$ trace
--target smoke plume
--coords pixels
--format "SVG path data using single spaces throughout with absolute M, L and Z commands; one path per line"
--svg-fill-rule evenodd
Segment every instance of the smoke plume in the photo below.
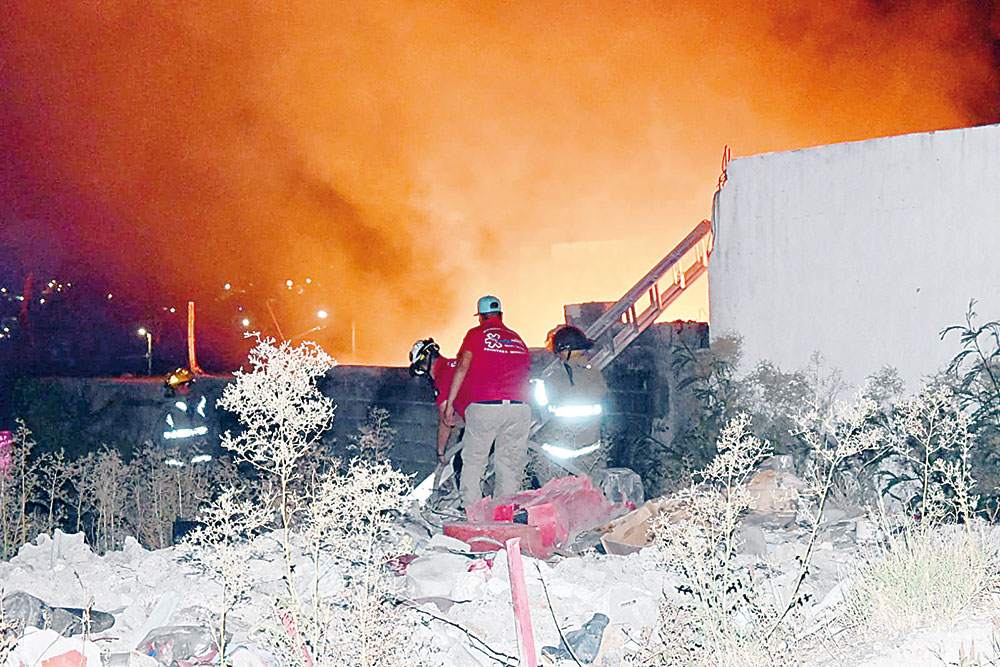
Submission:
M 116 280 L 132 300 L 212 299 L 227 281 L 280 299 L 285 281 L 315 280 L 324 290 L 301 309 L 325 306 L 339 325 L 353 324 L 355 353 L 342 336 L 329 352 L 356 362 L 402 363 L 413 339 L 434 334 L 452 354 L 482 292 L 502 297 L 509 321 L 535 345 L 560 318 L 563 302 L 616 299 L 700 220 L 708 215 L 724 144 L 737 155 L 1000 121 L 996 20 L 992 3 L 864 0 L 736 5 L 715 0 L 688 2 L 374 2 L 304 1 L 288 3 L 82 1 L 69 3 L 24 0 L 9 4 L 0 23 L 1 250 L 24 265 L 95 273 Z M 696 317 L 708 307 L 703 286 L 674 315 Z

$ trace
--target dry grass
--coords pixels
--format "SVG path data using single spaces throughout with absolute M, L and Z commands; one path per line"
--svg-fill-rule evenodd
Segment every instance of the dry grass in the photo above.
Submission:
M 854 587 L 844 607 L 844 622 L 864 632 L 881 635 L 887 632 L 900 632 L 928 626 L 949 627 L 1000 589 L 999 558 L 996 544 L 989 540 L 983 526 L 971 527 L 956 526 L 927 529 L 911 525 L 891 537 L 881 548 L 865 555 L 854 579 Z

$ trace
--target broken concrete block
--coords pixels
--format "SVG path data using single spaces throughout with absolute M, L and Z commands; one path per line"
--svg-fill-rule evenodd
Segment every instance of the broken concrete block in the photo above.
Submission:
M 470 599 L 468 598 L 453 598 L 453 590 L 457 580 L 468 572 L 469 558 L 460 555 L 448 553 L 430 553 L 417 558 L 408 565 L 405 577 L 414 598 L 437 597 L 449 599 Z
M 6 667 L 33 667 L 37 665 L 48 667 L 102 667 L 101 654 L 97 645 L 82 638 L 65 638 L 55 631 L 50 629 L 38 630 L 29 627 L 8 656 Z
M 791 472 L 766 469 L 755 473 L 747 483 L 746 487 L 750 495 L 749 509 L 756 512 L 767 513 L 793 513 L 797 511 L 798 505 L 799 493 L 806 488 L 806 484 L 799 478 Z
M 606 553 L 616 555 L 625 555 L 635 552 L 651 543 L 652 536 L 650 531 L 652 520 L 664 513 L 669 521 L 680 521 L 690 516 L 682 499 L 664 497 L 648 501 L 634 511 L 616 519 L 601 529 L 604 533 L 600 541 Z
M 8 620 L 18 621 L 22 627 L 32 627 L 40 629 L 51 629 L 64 636 L 70 636 L 85 633 L 99 633 L 111 628 L 116 620 L 110 613 L 88 609 L 53 607 L 36 597 L 24 592 L 16 591 L 3 598 L 3 608 Z
M 643 484 L 640 475 L 628 468 L 607 468 L 596 470 L 591 473 L 593 484 L 600 489 L 606 498 L 613 503 L 620 503 L 631 506 L 633 509 L 641 505 L 645 500 Z

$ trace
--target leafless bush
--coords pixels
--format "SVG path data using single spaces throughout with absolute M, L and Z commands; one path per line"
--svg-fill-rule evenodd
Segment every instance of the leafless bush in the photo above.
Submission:
M 757 595 L 746 571 L 735 564 L 740 518 L 749 506 L 750 498 L 746 484 L 759 462 L 769 454 L 768 445 L 748 432 L 750 416 L 742 413 L 725 425 L 717 445 L 718 454 L 701 473 L 703 483 L 693 484 L 672 497 L 676 512 L 660 515 L 653 523 L 654 545 L 659 563 L 681 579 L 680 587 L 690 592 L 685 602 L 666 604 L 659 626 L 642 653 L 633 658 L 634 663 L 645 665 L 714 664 L 721 661 L 727 664 L 759 664 L 766 652 L 762 631 L 777 615 L 773 607 Z
M 910 629 L 925 625 L 947 625 L 1000 590 L 1000 549 L 981 518 L 977 518 L 978 496 L 972 470 L 971 453 L 974 441 L 972 418 L 950 388 L 938 385 L 925 387 L 918 394 L 897 404 L 889 413 L 887 447 L 898 463 L 891 482 L 900 486 L 909 484 L 913 493 L 903 495 L 900 510 L 895 514 L 881 503 L 874 514 L 882 539 L 877 545 L 864 553 L 854 577 L 854 586 L 843 609 L 844 623 L 868 634 Z
M 303 480 L 303 463 L 316 449 L 323 432 L 331 426 L 335 407 L 332 400 L 320 392 L 316 381 L 337 363 L 315 343 L 305 342 L 296 347 L 286 341 L 279 344 L 258 334 L 247 334 L 258 342 L 249 353 L 250 370 L 237 370 L 233 382 L 226 386 L 217 405 L 236 414 L 242 426 L 238 434 L 227 432 L 222 436 L 222 445 L 234 453 L 236 461 L 248 463 L 272 486 L 281 524 L 285 571 L 291 601 L 288 612 L 296 629 L 301 627 L 300 604 L 293 580 L 292 530 L 297 514 L 305 505 L 298 486 Z
M 352 448 L 358 451 L 360 456 L 375 461 L 385 460 L 394 442 L 396 430 L 389 426 L 390 413 L 387 409 L 379 407 L 372 407 L 369 411 L 365 422 L 359 429 L 359 435 L 353 438 Z
M 55 452 L 46 452 L 39 456 L 37 461 L 38 479 L 38 486 L 43 495 L 42 499 L 47 507 L 47 520 L 45 529 L 47 533 L 51 535 L 56 527 L 66 518 L 65 504 L 59 499 L 63 498 L 73 476 L 73 468 L 65 456 L 65 452 L 61 449 Z
M 1 602 L 0 605 L 0 665 L 7 665 L 9 657 L 23 634 L 23 629 L 17 621 L 8 618 Z M 4 596 L 4 591 L 0 586 L 0 601 Z
M 248 564 L 255 553 L 252 545 L 254 536 L 273 519 L 271 511 L 252 500 L 240 499 L 238 490 L 231 487 L 223 492 L 202 510 L 199 516 L 202 525 L 187 536 L 182 546 L 185 559 L 220 585 L 220 595 L 217 619 L 209 619 L 219 649 L 222 667 L 228 663 L 228 655 L 226 651 L 228 632 L 227 621 L 233 609 L 249 599 L 252 586 Z
M 674 495 L 670 503 L 677 511 L 661 514 L 653 523 L 655 547 L 662 565 L 681 579 L 680 589 L 689 593 L 682 601 L 667 601 L 658 627 L 647 632 L 645 649 L 632 660 L 641 665 L 707 664 L 750 665 L 792 661 L 793 611 L 801 601 L 800 590 L 808 571 L 825 504 L 838 472 L 849 459 L 875 447 L 884 434 L 874 417 L 878 406 L 872 399 L 860 398 L 852 404 L 832 404 L 814 396 L 807 409 L 794 417 L 795 435 L 810 453 L 810 492 L 803 495 L 812 504 L 802 507 L 801 516 L 809 528 L 805 552 L 787 598 L 767 594 L 751 568 L 737 564 L 738 528 L 751 499 L 746 484 L 760 460 L 770 453 L 770 446 L 750 433 L 751 415 L 739 414 L 726 425 L 717 444 L 718 454 L 701 474 L 702 481 Z
M 391 528 L 395 517 L 403 507 L 410 486 L 407 478 L 381 459 L 392 435 L 386 410 L 373 410 L 368 430 L 363 430 L 358 444 L 372 456 L 360 457 L 343 467 L 325 460 L 317 442 L 333 417 L 333 403 L 319 392 L 315 380 L 335 363 L 315 345 L 292 346 L 261 339 L 251 353 L 252 371 L 238 373 L 235 382 L 226 389 L 219 405 L 236 413 L 245 428 L 239 436 L 225 435 L 222 442 L 241 460 L 251 464 L 274 489 L 280 524 L 279 539 L 285 558 L 288 601 L 277 600 L 271 624 L 261 631 L 282 655 L 301 663 L 369 665 L 413 664 L 400 655 L 406 643 L 392 598 L 392 579 L 384 565 L 394 542 Z M 302 551 L 313 562 L 310 594 L 297 590 L 293 564 Z M 321 595 L 320 581 L 334 566 L 344 581 L 339 595 Z
M 388 462 L 356 459 L 342 472 L 327 477 L 320 486 L 311 506 L 306 529 L 317 551 L 326 549 L 345 573 L 346 585 L 339 628 L 331 655 L 350 656 L 350 663 L 366 666 L 404 664 L 402 649 L 407 643 L 402 635 L 405 627 L 394 622 L 398 613 L 393 604 L 393 577 L 385 566 L 394 543 L 394 521 L 405 506 L 410 484 L 407 476 L 393 469 Z
M 906 509 L 920 517 L 921 523 L 935 525 L 949 521 L 969 521 L 977 509 L 978 496 L 973 493 L 976 483 L 972 473 L 971 453 L 974 442 L 971 416 L 961 408 L 958 398 L 947 386 L 930 386 L 923 389 L 915 396 L 898 404 L 890 413 L 889 427 L 892 437 L 887 440 L 888 448 L 899 464 L 883 483 L 886 492 L 911 482 L 916 491 L 912 496 L 900 498 Z
M 22 420 L 17 420 L 13 438 L 13 449 L 11 453 L 11 461 L 6 474 L 0 474 L 0 533 L 2 533 L 2 558 L 9 558 L 37 529 L 40 520 L 31 510 L 31 502 L 38 483 L 37 461 L 31 455 L 36 444 L 30 431 Z

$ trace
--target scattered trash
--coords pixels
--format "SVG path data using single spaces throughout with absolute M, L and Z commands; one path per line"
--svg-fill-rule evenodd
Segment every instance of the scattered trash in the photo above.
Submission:
M 160 663 L 153 657 L 141 653 L 137 651 L 132 651 L 128 653 L 115 653 L 108 656 L 104 663 L 104 667 L 159 667 Z
M 402 576 L 405 574 L 410 563 L 417 558 L 417 554 L 404 554 L 390 559 L 387 563 L 388 567 L 393 571 L 396 576 Z
M 624 516 L 617 519 L 604 528 L 604 534 L 601 538 L 601 544 L 606 554 L 617 555 L 626 555 L 637 551 L 651 543 L 650 524 L 653 518 L 666 511 L 671 512 L 679 511 L 682 509 L 673 505 L 665 497 L 648 501 L 641 506 Z
M 600 489 L 609 501 L 622 504 L 630 510 L 634 510 L 645 501 L 644 488 L 641 477 L 634 471 L 628 468 L 605 468 L 594 470 L 591 474 L 593 484 Z
M 141 653 L 155 658 L 158 664 L 168 666 L 185 661 L 189 666 L 212 663 L 218 652 L 218 647 L 215 639 L 209 629 L 199 626 L 178 625 L 161 627 L 153 630 L 141 641 L 137 649 Z
M 34 667 L 40 665 L 47 667 L 102 667 L 100 650 L 96 644 L 81 638 L 65 638 L 54 630 L 28 628 L 9 655 L 5 667 Z
M 610 620 L 608 616 L 600 613 L 595 613 L 592 618 L 579 629 L 570 631 L 565 633 L 565 642 L 561 642 L 559 647 L 546 646 L 542 648 L 542 658 L 550 658 L 554 660 L 569 660 L 576 659 L 585 664 L 593 663 L 599 653 L 604 632 Z
M 180 597 L 176 592 L 168 591 L 161 596 L 141 627 L 130 635 L 127 645 L 131 647 L 139 646 L 142 640 L 155 628 L 166 626 L 169 622 L 180 601 Z
M 413 561 L 407 569 L 406 582 L 413 598 L 429 598 L 438 597 L 456 601 L 469 599 L 479 592 L 486 579 L 487 572 L 471 572 L 471 563 L 482 562 L 478 559 L 470 561 L 468 556 L 444 552 L 446 553 L 428 553 Z
M 25 592 L 17 591 L 4 596 L 2 604 L 8 620 L 19 621 L 22 627 L 33 627 L 41 630 L 50 629 L 62 636 L 71 636 L 84 633 L 100 633 L 114 626 L 114 616 L 105 612 L 79 608 L 53 607 L 40 599 Z

